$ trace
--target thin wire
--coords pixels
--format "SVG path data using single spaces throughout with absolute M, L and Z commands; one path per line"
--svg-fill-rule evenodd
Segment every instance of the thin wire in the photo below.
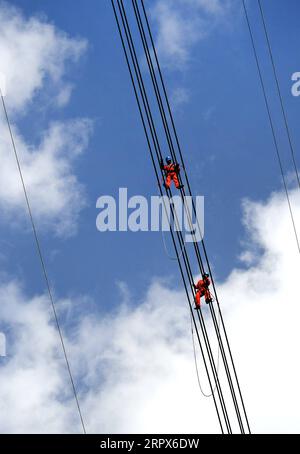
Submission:
M 292 225 L 294 230 L 295 236 L 299 253 L 300 253 L 300 245 L 299 241 L 296 227 L 288 190 L 284 174 L 283 166 L 282 161 L 280 156 L 279 147 L 276 136 L 275 129 L 273 122 L 270 108 L 266 92 L 266 90 L 259 61 L 251 26 L 245 2 L 245 0 L 242 0 L 244 10 L 247 24 L 251 40 L 253 50 L 258 71 L 263 94 L 266 107 L 270 124 L 272 134 L 275 148 L 279 165 L 286 196 L 290 214 Z
M 27 207 L 28 212 L 35 240 L 37 250 L 45 281 L 54 316 L 57 329 L 62 347 L 63 353 L 69 376 L 80 420 L 84 435 L 86 431 L 85 424 L 83 418 L 75 385 L 66 349 L 56 310 L 46 267 L 42 252 L 41 247 L 36 228 L 28 195 L 22 171 L 21 166 L 14 139 L 9 118 L 1 88 L 0 89 L 0 93 L 4 112 L 16 161 L 22 185 Z
M 279 98 L 285 125 L 288 138 L 294 167 L 296 175 L 299 188 L 300 190 L 300 180 L 297 166 L 295 153 L 294 148 L 292 141 L 291 135 L 284 103 L 276 68 L 275 62 L 267 28 L 266 24 L 265 17 L 262 5 L 261 0 L 258 0 L 259 7 L 263 25 L 264 31 L 266 38 L 274 75 L 276 83 Z

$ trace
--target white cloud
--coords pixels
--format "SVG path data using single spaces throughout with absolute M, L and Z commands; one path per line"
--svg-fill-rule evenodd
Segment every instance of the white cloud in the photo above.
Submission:
M 183 87 L 176 87 L 171 94 L 171 101 L 173 109 L 177 109 L 188 102 L 190 97 L 189 94 L 188 90 Z
M 189 58 L 189 51 L 191 46 L 196 43 L 201 36 L 203 36 L 198 22 L 195 18 L 184 19 L 181 15 L 179 10 L 172 4 L 168 1 L 163 0 L 158 2 L 153 10 L 153 14 L 158 24 L 157 48 L 163 65 L 179 68 L 186 64 Z
M 198 390 L 193 359 L 189 318 L 184 293 L 168 289 L 164 282 L 153 282 L 140 306 L 134 307 L 124 303 L 113 313 L 103 316 L 93 313 L 82 316 L 77 322 L 67 319 L 72 328 L 66 343 L 76 380 L 80 385 L 80 399 L 88 432 L 109 433 L 202 433 L 219 431 L 212 400 L 203 398 Z M 300 372 L 298 356 L 300 307 L 297 296 L 298 292 L 299 254 L 296 249 L 284 194 L 273 194 L 266 203 L 245 202 L 245 221 L 248 232 L 248 243 L 261 249 L 262 253 L 255 267 L 234 270 L 223 284 L 218 286 L 220 299 L 253 432 L 271 433 L 300 432 L 298 413 L 300 398 L 298 387 Z M 57 334 L 51 321 L 52 316 L 47 299 L 43 297 L 27 298 L 16 282 L 0 286 L 0 315 L 4 325 L 10 327 L 7 345 L 8 357 L 1 367 L 0 384 L 0 398 L 3 410 L 0 415 L 0 432 L 30 432 L 79 431 L 80 427 L 69 385 L 61 355 Z M 298 225 L 300 220 L 299 196 L 296 190 L 292 195 Z M 60 317 L 66 309 L 75 302 L 60 301 Z M 203 386 L 208 389 L 203 373 L 203 365 L 199 364 Z M 245 253 L 251 251 L 250 245 Z
M 60 91 L 57 96 L 55 100 L 58 107 L 63 107 L 68 104 L 69 101 L 71 97 L 74 86 L 71 84 L 65 84 L 65 85 Z
M 83 317 L 66 342 L 72 368 L 81 384 L 79 396 L 88 432 L 173 432 L 201 430 L 207 431 L 214 430 L 215 426 L 204 421 L 199 424 L 198 403 L 202 405 L 208 419 L 216 423 L 216 418 L 209 401 L 197 402 L 198 398 L 189 330 L 189 320 L 185 305 L 184 295 L 164 289 L 160 284 L 152 284 L 144 303 L 140 307 L 133 309 L 123 305 L 119 313 L 101 318 L 95 315 Z M 27 298 L 16 282 L 1 285 L 0 294 L 2 303 L 0 314 L 3 323 L 11 328 L 7 343 L 8 358 L 1 368 L 0 383 L 0 400 L 5 407 L 0 416 L 0 432 L 67 432 L 80 431 L 77 412 L 70 391 L 69 382 L 61 356 L 59 341 L 51 320 L 51 311 L 46 297 Z M 69 302 L 58 302 L 58 307 L 66 309 Z
M 151 11 L 151 15 L 156 22 L 158 27 L 157 37 L 156 41 L 162 64 L 174 69 L 185 69 L 191 58 L 191 51 L 194 45 L 206 38 L 217 25 L 224 22 L 228 14 L 232 7 L 232 0 L 221 1 L 219 0 L 179 0 L 175 2 L 171 0 L 158 0 L 155 4 Z
M 60 98 L 66 89 L 63 79 L 68 62 L 76 62 L 85 50 L 87 45 L 85 40 L 71 38 L 59 30 L 52 24 L 48 23 L 40 17 L 32 17 L 27 19 L 20 10 L 2 2 L 0 6 L 0 72 L 6 76 L 6 92 L 10 108 L 20 112 L 31 102 L 35 94 L 46 85 L 55 85 L 56 96 Z
M 0 73 L 4 74 L 6 81 L 6 94 L 5 99 L 13 130 L 24 176 L 35 218 L 39 220 L 39 226 L 53 230 L 56 234 L 71 235 L 76 231 L 78 215 L 85 203 L 83 186 L 79 183 L 74 171 L 74 159 L 87 148 L 92 126 L 91 121 L 85 118 L 61 122 L 49 121 L 48 129 L 40 132 L 40 145 L 33 145 L 28 138 L 23 137 L 17 125 L 17 120 L 20 115 L 29 114 L 31 108 L 45 111 L 48 106 L 61 108 L 69 102 L 73 87 L 71 81 L 64 81 L 70 63 L 77 62 L 88 46 L 86 40 L 70 37 L 40 16 L 27 18 L 20 10 L 5 3 L 0 3 Z M 13 154 L 12 146 L 3 114 L 0 124 L 1 134 L 0 204 L 5 221 L 9 220 L 16 224 L 20 221 L 23 227 L 25 203 L 21 184 Z
M 50 322 L 50 308 L 46 297 L 34 297 L 30 300 L 26 300 L 19 286 L 15 281 L 1 285 L 0 292 L 2 305 L 0 309 L 1 323 L 14 328 L 13 334 L 9 332 L 7 339 L 7 358 L 1 358 L 1 369 L 0 380 L 1 384 L 0 397 L 5 412 L 0 417 L 1 433 L 9 433 L 15 431 L 22 433 L 27 433 L 39 431 L 48 426 L 50 432 L 70 430 L 73 416 L 68 408 L 67 390 L 63 384 L 65 378 L 61 361 L 60 348 L 55 327 Z M 74 428 L 77 423 L 74 419 Z
M 72 234 L 76 228 L 78 216 L 85 202 L 83 186 L 79 183 L 76 176 L 73 172 L 73 161 L 86 149 L 92 126 L 90 121 L 86 119 L 82 119 L 61 123 L 52 123 L 48 131 L 44 132 L 39 145 L 34 148 L 25 142 L 16 129 L 14 131 L 16 146 L 20 156 L 22 170 L 34 216 L 39 222 L 39 226 L 50 228 L 58 234 Z M 0 170 L 0 206 L 5 217 L 5 221 L 9 220 L 14 223 L 24 219 L 24 215 L 27 216 L 23 190 L 20 179 L 6 125 L 0 124 L 0 157 L 2 164 Z
M 244 270 L 234 270 L 220 290 L 223 301 L 227 301 L 230 305 L 227 310 L 228 314 L 229 328 L 238 347 L 236 351 L 237 360 L 240 365 L 241 379 L 245 386 L 245 394 L 254 427 L 260 432 L 300 432 L 298 413 L 300 394 L 297 390 L 300 374 L 300 370 L 297 350 L 300 339 L 299 332 L 299 322 L 300 312 L 297 288 L 300 258 L 289 214 L 285 195 L 274 193 L 267 202 L 254 203 L 249 201 L 244 204 L 245 222 L 252 245 L 244 252 L 255 256 L 256 265 Z M 299 191 L 295 190 L 292 195 L 296 225 L 300 226 Z M 258 248 L 263 252 L 257 261 Z

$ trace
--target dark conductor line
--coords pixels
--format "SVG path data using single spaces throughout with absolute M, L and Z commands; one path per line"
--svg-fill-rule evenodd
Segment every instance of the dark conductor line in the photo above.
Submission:
M 146 11 L 144 6 L 144 2 L 142 0 L 141 3 L 148 31 L 154 54 L 157 67 L 159 74 L 164 95 L 166 101 L 167 107 L 175 137 L 177 146 L 184 171 L 186 178 L 187 184 L 189 191 L 189 195 L 192 196 L 191 188 L 185 166 L 180 144 L 173 117 L 169 101 L 165 84 L 163 78 L 162 73 L 158 59 L 156 49 L 151 30 Z M 219 315 L 221 319 L 221 323 L 225 337 L 226 344 L 228 349 L 233 370 L 236 381 L 241 402 L 249 433 L 251 434 L 250 427 L 240 386 L 236 371 L 231 349 L 221 309 L 218 298 L 214 281 L 212 274 L 210 265 L 204 240 L 202 240 L 202 244 L 203 250 L 210 275 L 215 295 L 218 308 Z M 213 318 L 216 319 L 215 313 L 213 305 L 210 306 L 212 312 Z M 193 211 L 196 216 L 196 210 L 193 202 Z
M 165 132 L 167 136 L 170 152 L 175 162 L 179 162 L 176 156 L 175 148 L 173 145 L 169 127 L 164 109 L 163 103 L 158 84 L 152 59 L 142 21 L 137 0 L 132 1 L 139 30 L 146 56 L 151 77 L 163 124 Z M 230 373 L 225 351 L 220 333 L 219 325 L 217 322 L 213 305 L 210 305 L 210 308 L 215 329 L 218 341 L 220 345 L 220 349 L 226 372 L 237 415 L 242 432 L 243 430 L 242 421 L 233 384 Z M 153 43 L 153 52 L 157 59 L 157 66 L 161 75 L 161 82 L 163 87 L 165 87 L 162 76 L 150 28 L 143 2 L 141 2 L 143 7 L 146 23 L 147 23 L 151 42 Z M 204 272 L 204 268 L 198 245 L 198 244 L 194 235 L 194 247 L 202 276 Z M 173 118 L 166 90 L 164 89 L 167 105 L 169 108 L 169 112 L 170 118 Z M 174 121 L 172 121 L 175 135 L 177 138 L 178 147 L 180 150 L 180 147 Z M 192 196 L 187 173 L 185 172 L 187 182 L 190 194 Z M 181 189 L 181 194 L 185 195 L 184 189 Z M 190 214 L 187 212 L 189 219 L 190 221 Z M 182 161 L 183 159 L 182 154 L 180 153 Z M 195 214 L 196 215 L 195 207 L 193 205 Z M 182 197 L 183 202 L 184 204 L 184 197 Z M 240 394 L 241 400 L 242 400 L 241 392 Z M 203 242 L 204 250 L 205 248 L 204 243 Z
M 125 34 L 129 51 L 131 56 L 140 92 L 147 118 L 157 157 L 159 160 L 161 157 L 161 153 L 156 131 L 148 101 L 147 96 L 139 66 L 134 44 L 126 15 L 125 9 L 122 1 L 117 0 L 117 3 Z M 170 151 L 175 162 L 177 162 L 175 150 L 167 120 L 165 111 L 149 49 L 143 23 L 139 11 L 138 3 L 134 0 L 132 1 L 137 22 L 141 37 L 157 101 Z M 198 318 L 215 380 L 223 414 L 228 432 L 231 433 L 231 427 L 224 399 L 216 370 L 204 321 L 203 314 L 198 314 Z M 243 423 L 236 396 L 224 348 L 214 309 L 210 304 L 211 313 L 225 368 L 232 397 L 241 431 L 244 434 Z M 113 0 L 111 0 L 129 71 L 140 113 L 152 161 L 154 167 L 161 193 L 161 188 L 153 154 L 143 114 L 133 76 L 126 48 L 116 10 Z M 151 33 L 149 24 L 143 2 L 141 1 L 148 30 L 154 49 L 153 49 L 159 71 L 164 94 L 166 100 L 171 121 L 189 189 L 191 195 L 190 187 L 182 157 L 180 146 L 168 99 Z M 218 308 L 227 346 L 229 351 L 231 363 L 236 380 L 244 414 L 249 432 L 250 430 L 242 396 L 233 361 L 231 351 L 220 308 L 218 302 Z M 187 295 L 192 316 L 198 339 L 202 353 L 203 353 L 194 316 L 186 283 L 179 256 L 176 254 Z M 189 282 L 192 288 L 193 277 L 188 257 L 186 251 L 184 251 L 183 258 Z M 204 269 L 198 245 L 194 243 L 197 259 L 202 275 Z M 179 244 L 183 244 L 183 239 L 180 233 L 177 232 Z M 223 428 L 221 423 L 217 405 L 214 399 L 222 432 Z M 210 271 L 210 268 L 204 244 L 203 244 L 205 256 Z M 172 230 L 171 229 L 172 239 L 177 253 L 177 249 Z M 211 379 L 209 373 L 207 378 Z M 206 371 L 207 367 L 205 362 Z
M 214 362 L 209 340 L 203 318 L 202 314 L 198 313 L 198 317 L 200 325 L 202 328 L 205 344 L 207 348 L 208 353 L 211 366 L 213 370 L 215 380 L 217 381 L 217 387 L 224 413 L 227 420 L 229 431 L 231 431 L 231 429 L 227 411 L 216 368 Z M 145 97 L 147 98 L 141 73 L 139 68 L 139 64 L 137 58 L 134 44 L 128 22 L 125 10 L 122 1 L 117 0 L 118 6 L 126 36 L 131 56 L 134 60 L 134 65 L 138 70 L 138 75 L 141 80 L 142 85 Z M 183 258 L 185 263 L 185 267 L 187 271 L 189 278 L 189 283 L 192 289 L 193 278 L 189 261 L 186 251 L 183 251 Z M 183 240 L 181 230 L 177 234 L 182 245 L 184 244 Z M 152 118 L 151 112 L 149 112 L 152 123 L 152 127 L 155 131 L 155 127 Z M 160 151 L 159 142 L 158 144 L 159 154 L 158 159 L 162 158 Z M 148 100 L 147 102 L 148 109 L 150 110 Z M 158 135 L 155 133 L 156 140 Z
M 160 191 L 161 195 L 163 195 L 161 188 L 160 179 L 157 171 L 153 154 L 152 148 L 146 126 L 144 116 L 139 98 L 137 91 L 136 86 L 129 59 L 121 29 L 118 17 L 115 6 L 113 0 L 110 1 L 112 5 L 116 21 L 118 30 L 122 44 L 123 49 L 131 79 L 137 103 L 145 134 L 152 161 Z M 211 382 L 211 378 L 208 369 L 207 363 L 205 357 L 204 351 L 201 344 L 200 339 L 199 333 L 194 314 L 187 285 L 185 279 L 185 277 L 181 262 L 178 260 L 179 267 L 183 282 L 192 317 L 199 344 L 205 367 L 208 378 L 211 391 L 213 393 L 213 386 Z M 220 412 L 214 394 L 213 394 L 213 398 L 215 405 L 220 426 L 222 433 L 224 433 L 223 425 L 223 421 L 221 421 Z M 175 250 L 176 256 L 178 255 L 178 252 L 176 243 L 172 229 L 170 230 Z M 152 134 L 152 129 L 150 128 L 151 136 Z M 228 431 L 228 425 L 226 420 L 227 429 Z M 144 104 L 143 97 L 142 99 Z

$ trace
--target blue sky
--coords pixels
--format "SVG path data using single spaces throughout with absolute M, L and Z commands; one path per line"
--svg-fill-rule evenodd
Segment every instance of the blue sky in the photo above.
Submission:
M 51 229 L 44 228 L 39 217 L 37 222 L 50 279 L 58 298 L 86 296 L 86 312 L 90 309 L 89 301 L 101 315 L 116 308 L 123 298 L 118 283 L 128 285 L 132 305 L 139 305 L 153 279 L 160 278 L 176 290 L 182 287 L 177 265 L 165 256 L 161 233 L 101 233 L 96 230 L 96 201 L 100 195 L 117 195 L 119 187 L 127 187 L 129 196 L 139 194 L 149 197 L 158 193 L 150 159 L 111 7 L 110 1 L 82 0 L 64 0 L 60 2 L 31 0 L 9 2 L 21 10 L 26 18 L 36 16 L 68 34 L 72 38 L 86 39 L 87 45 L 78 61 L 66 64 L 63 79 L 74 86 L 69 102 L 59 109 L 49 103 L 49 90 L 45 99 L 41 89 L 23 111 L 12 115 L 13 122 L 29 144 L 37 144 L 52 121 L 64 122 L 76 118 L 88 118 L 94 123 L 86 151 L 78 156 L 72 165 L 73 173 L 84 188 L 86 205 L 79 213 L 77 232 L 73 235 L 55 235 Z M 224 18 L 214 22 L 209 14 L 205 14 L 205 35 L 186 45 L 188 58 L 175 65 L 162 58 L 163 70 L 167 87 L 171 95 L 179 89 L 186 94 L 187 100 L 174 107 L 175 119 L 192 187 L 193 193 L 205 196 L 205 235 L 208 252 L 218 281 L 225 280 L 233 268 L 245 266 L 239 259 L 243 243 L 247 238 L 242 221 L 242 202 L 245 198 L 256 201 L 265 201 L 273 191 L 281 191 L 282 185 L 248 31 L 240 2 L 233 0 Z M 297 0 L 279 1 L 264 0 L 263 4 L 295 149 L 299 160 L 300 135 L 298 125 L 300 99 L 291 95 L 293 73 L 300 70 L 299 41 L 299 5 Z M 1 241 L 1 269 L 3 275 L 20 280 L 29 296 L 44 292 L 44 283 L 28 221 L 15 224 L 7 222 L 5 215 L 0 225 Z M 261 22 L 256 2 L 249 1 L 249 12 L 278 134 L 286 175 L 293 170 Z M 159 24 L 155 15 L 155 5 L 160 2 L 145 2 L 147 7 L 151 3 L 150 16 L 155 38 L 159 33 Z M 9 93 L 5 101 L 10 112 Z
M 49 121 L 81 116 L 92 118 L 96 124 L 88 149 L 76 163 L 76 175 L 86 188 L 88 205 L 80 214 L 78 234 L 72 238 L 61 239 L 42 232 L 43 247 L 53 285 L 59 294 L 88 294 L 95 298 L 104 311 L 118 303 L 117 281 L 126 282 L 136 298 L 155 276 L 161 276 L 172 279 L 172 285 L 181 285 L 176 265 L 165 257 L 160 233 L 99 233 L 95 227 L 96 211 L 95 202 L 101 194 L 117 194 L 118 187 L 128 187 L 129 195 L 141 194 L 147 196 L 156 195 L 156 186 L 131 86 L 109 2 L 83 1 L 72 2 L 66 0 L 60 2 L 14 1 L 26 16 L 44 14 L 49 21 L 72 36 L 79 36 L 88 39 L 88 49 L 80 62 L 69 69 L 66 78 L 76 85 L 68 105 L 59 111 L 49 109 L 41 115 L 34 105 L 18 123 L 24 136 L 33 142 Z M 238 1 L 230 14 L 228 22 L 216 27 L 208 36 L 192 46 L 190 61 L 181 68 L 163 68 L 169 91 L 182 86 L 189 92 L 189 101 L 176 108 L 175 117 L 194 193 L 205 195 L 205 226 L 207 247 L 217 276 L 223 279 L 236 264 L 244 234 L 241 224 L 241 202 L 243 198 L 264 199 L 274 190 L 280 188 L 281 182 L 246 25 Z M 291 74 L 299 68 L 297 33 L 297 1 L 291 1 L 288 9 L 283 1 L 273 8 L 270 1 L 265 1 L 265 12 L 296 149 L 300 139 L 296 121 L 300 106 L 298 99 L 291 96 Z M 42 290 L 43 284 L 31 236 L 2 225 L 2 237 L 12 243 L 12 247 L 3 245 L 10 254 L 5 259 L 7 271 L 20 276 L 32 291 Z M 279 111 L 275 89 L 257 8 L 252 4 L 250 13 L 258 48 L 264 64 L 266 83 L 273 100 L 275 116 Z M 279 135 L 287 171 L 292 169 L 283 129 L 278 114 Z

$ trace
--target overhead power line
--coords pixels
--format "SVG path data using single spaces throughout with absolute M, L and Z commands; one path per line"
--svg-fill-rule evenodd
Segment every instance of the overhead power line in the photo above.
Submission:
M 231 430 L 230 424 L 226 407 L 223 394 L 217 373 L 216 367 L 214 362 L 209 339 L 207 335 L 206 328 L 201 314 L 198 313 L 198 317 L 200 325 L 201 326 L 205 344 L 208 352 L 208 357 L 213 370 L 214 377 L 217 382 L 217 386 L 219 394 L 221 400 L 221 404 L 226 418 L 229 430 Z M 186 270 L 188 275 L 189 285 L 192 289 L 193 281 L 193 277 L 189 260 L 187 253 L 184 251 L 183 257 Z M 129 27 L 123 3 L 122 0 L 117 4 L 121 5 L 122 14 L 123 14 L 129 37 L 130 45 L 132 46 L 133 50 L 135 46 L 132 39 L 132 35 Z M 179 240 L 183 247 L 184 241 L 180 230 L 178 233 Z M 135 49 L 134 54 L 136 61 L 137 68 L 139 66 L 138 61 L 136 57 Z M 162 159 L 161 153 L 158 159 Z M 156 127 L 153 125 L 154 131 Z M 142 77 L 140 72 L 139 70 L 140 77 Z M 173 149 L 170 149 L 171 154 Z M 157 134 L 155 134 L 155 135 L 157 139 Z M 160 146 L 158 146 L 158 147 L 160 151 Z M 176 159 L 175 155 L 173 159 Z M 171 193 L 170 189 L 167 193 L 170 192 Z
M 165 84 L 159 62 L 155 45 L 143 0 L 141 3 L 153 51 L 162 88 L 162 91 L 165 98 L 166 104 L 174 134 L 177 147 L 184 172 L 189 194 L 192 197 L 191 185 L 190 184 L 182 152 L 171 109 Z M 235 366 L 222 314 L 210 265 L 204 240 L 202 235 L 202 246 L 206 262 L 211 278 L 216 300 L 222 327 L 225 338 L 225 343 L 229 353 L 230 360 L 238 390 L 239 398 L 240 398 L 248 430 L 250 433 L 250 427 L 239 382 L 237 375 Z M 238 414 L 239 412 L 237 401 L 233 389 L 233 382 L 230 375 L 227 358 L 225 356 L 225 349 L 221 338 L 220 331 L 213 305 L 210 305 L 210 309 L 214 325 L 220 346 L 223 359 L 229 383 L 237 411 Z M 194 238 L 195 251 L 202 276 L 205 269 L 204 268 L 197 241 Z M 194 202 L 192 204 L 194 213 L 197 219 L 197 215 Z M 175 161 L 179 162 L 175 153 L 175 145 L 173 149 L 175 157 Z M 132 3 L 135 3 L 138 11 L 138 3 L 136 0 Z M 151 61 L 151 52 L 148 52 L 149 58 Z M 241 425 L 241 418 L 239 413 L 239 420 Z M 199 230 L 201 230 L 199 224 L 197 220 Z M 183 190 L 183 194 L 185 195 L 185 191 Z
M 256 64 L 258 72 L 264 100 L 266 108 L 270 126 L 274 144 L 275 151 L 279 166 L 284 189 L 287 201 L 289 212 L 297 246 L 298 251 L 300 254 L 300 244 L 299 240 L 295 221 L 291 202 L 288 188 L 284 172 L 283 166 L 276 134 L 275 132 L 275 128 L 267 95 L 261 67 L 258 56 L 251 25 L 246 5 L 244 0 L 242 0 L 245 16 L 253 50 Z
M 210 337 L 202 311 L 197 311 L 197 318 L 194 314 L 193 305 L 195 295 L 194 280 L 189 253 L 181 231 L 174 231 L 170 228 L 172 240 L 191 314 L 192 320 L 208 379 L 220 426 L 222 432 L 232 433 L 234 429 L 231 412 L 231 404 L 233 407 L 241 433 L 246 433 L 245 426 L 250 434 L 250 430 L 248 420 L 225 327 L 218 299 L 217 306 L 221 327 L 220 329 L 213 304 L 209 304 L 214 330 L 225 372 L 229 394 L 232 400 L 228 410 L 228 395 L 224 394 L 223 386 L 220 381 L 211 345 Z M 161 128 L 158 134 L 157 119 L 153 114 L 149 99 L 150 93 L 144 82 L 144 78 L 138 60 L 134 35 L 122 0 L 111 0 L 113 10 L 140 115 L 161 196 L 163 194 L 160 182 L 164 177 L 163 171 L 159 164 L 162 158 L 161 135 Z M 162 124 L 165 139 L 174 162 L 178 164 L 177 149 L 184 171 L 184 181 L 187 185 L 191 196 L 192 195 L 175 125 L 172 114 L 149 23 L 143 1 L 132 0 L 133 11 L 145 56 L 154 92 L 154 97 Z M 200 274 L 204 274 L 205 268 L 197 241 L 194 237 L 193 247 Z M 213 281 L 204 242 L 202 242 L 206 263 Z M 174 206 L 171 210 L 173 219 L 176 222 L 177 214 Z M 191 214 L 185 204 L 184 207 L 187 212 L 190 225 L 191 225 Z M 185 190 L 181 188 L 180 193 L 184 203 Z M 168 197 L 172 198 L 172 191 L 168 189 L 166 193 Z M 142 7 L 143 13 L 142 19 L 139 3 Z M 196 210 L 193 203 L 194 215 Z
M 264 31 L 268 47 L 268 49 L 272 65 L 273 72 L 276 84 L 278 94 L 282 113 L 287 134 L 294 168 L 296 176 L 299 189 L 300 189 L 300 181 L 295 152 L 291 136 L 290 128 L 288 122 L 288 120 L 281 90 L 278 76 L 274 57 L 270 39 L 266 23 L 265 16 L 261 0 L 258 0 L 259 7 L 260 13 L 262 20 Z
M 121 27 L 119 16 L 120 16 L 120 7 L 119 3 L 114 4 L 114 0 L 111 0 L 113 10 L 125 57 L 129 72 L 135 95 L 148 146 L 157 181 L 161 195 L 163 195 L 160 182 L 160 178 L 162 178 L 162 173 L 157 170 L 155 161 L 153 147 L 157 152 L 157 147 L 153 130 L 150 126 L 149 115 L 146 108 L 147 106 L 138 76 L 138 72 L 135 66 L 130 59 L 130 56 L 132 59 L 132 51 L 129 56 L 127 36 L 125 36 L 124 31 Z M 190 309 L 197 337 L 209 382 L 211 392 L 213 392 L 212 376 L 209 371 L 204 350 L 200 341 L 199 331 L 197 326 L 195 316 L 192 309 L 192 304 L 183 266 L 177 258 L 186 296 Z M 215 396 L 213 395 L 219 422 L 222 433 L 224 433 L 223 422 L 220 414 L 221 410 L 217 405 Z M 179 258 L 178 248 L 176 242 L 173 230 L 170 230 L 176 256 Z M 116 12 L 118 7 L 119 14 Z

